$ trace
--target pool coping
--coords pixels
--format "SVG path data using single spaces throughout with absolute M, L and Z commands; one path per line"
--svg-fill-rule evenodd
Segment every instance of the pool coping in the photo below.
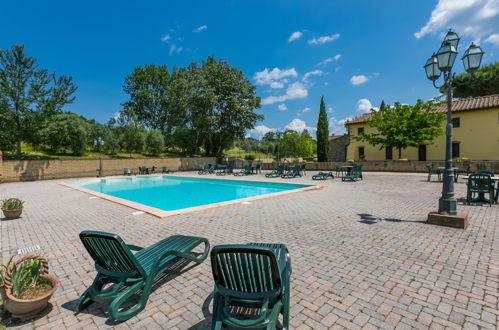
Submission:
M 163 210 L 143 204 L 131 201 L 121 198 L 98 192 L 64 182 L 58 182 L 58 184 L 76 190 L 116 203 L 159 217 L 160 218 L 200 211 L 212 208 L 235 204 L 254 201 L 256 200 L 277 197 L 292 193 L 322 189 L 328 187 L 324 185 L 309 185 L 305 187 L 278 192 L 243 198 L 220 202 L 186 208 L 170 211 Z M 98 179 L 110 179 L 129 178 L 129 176 L 110 176 L 100 178 Z M 247 181 L 249 182 L 278 183 L 271 181 L 267 182 L 263 181 Z M 196 177 L 182 176 L 176 176 L 175 177 L 190 178 L 194 178 Z M 211 179 L 218 180 L 217 178 L 209 178 Z M 219 178 L 223 180 L 227 178 Z M 233 180 L 237 182 L 238 180 Z

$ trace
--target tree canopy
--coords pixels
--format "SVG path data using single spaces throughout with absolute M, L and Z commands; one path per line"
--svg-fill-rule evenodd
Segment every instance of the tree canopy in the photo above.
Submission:
M 482 96 L 495 94 L 499 94 L 499 63 L 496 63 L 484 66 L 475 72 L 473 78 L 467 73 L 456 76 L 453 83 L 454 91 L 453 90 L 454 97 L 461 98 Z
M 438 113 L 430 111 L 437 104 L 433 101 L 425 102 L 418 100 L 416 104 L 412 106 L 396 102 L 393 106 L 386 106 L 383 102 L 379 110 L 371 109 L 371 115 L 366 123 L 377 130 L 371 133 L 364 132 L 354 138 L 360 141 L 364 141 L 374 146 L 380 146 L 380 148 L 387 146 L 395 147 L 398 151 L 399 160 L 401 157 L 401 151 L 406 148 L 432 144 L 434 138 L 444 134 L 442 123 L 446 116 L 445 113 Z
M 17 153 L 21 154 L 21 141 L 28 141 L 36 144 L 41 142 L 39 132 L 42 126 L 53 115 L 61 112 L 64 106 L 74 101 L 74 94 L 77 88 L 71 77 L 63 76 L 56 77 L 55 73 L 50 73 L 45 69 L 39 69 L 34 58 L 27 56 L 24 52 L 24 45 L 15 45 L 10 49 L 0 50 L 0 117 L 3 122 L 2 128 L 7 130 L 3 133 L 10 136 L 9 141 L 2 143 L 4 147 L 12 148 L 13 140 L 17 146 Z
M 231 146 L 234 140 L 244 137 L 246 130 L 253 128 L 257 121 L 263 119 L 262 115 L 257 114 L 253 111 L 260 107 L 260 98 L 256 96 L 254 87 L 241 71 L 222 60 L 217 60 L 213 57 L 209 57 L 199 65 L 192 63 L 185 68 L 176 68 L 171 72 L 164 66 L 149 65 L 137 68 L 125 80 L 124 90 L 131 99 L 123 104 L 125 114 L 132 115 L 145 127 L 160 130 L 167 138 L 167 142 L 182 141 L 184 153 L 191 153 L 203 148 L 207 156 L 221 156 L 224 150 Z M 188 148 L 183 142 L 187 136 L 192 139 L 191 144 L 195 148 Z

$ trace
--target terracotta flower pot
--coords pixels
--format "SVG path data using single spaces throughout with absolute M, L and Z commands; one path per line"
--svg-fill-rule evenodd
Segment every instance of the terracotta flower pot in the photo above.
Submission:
M 5 280 L 5 295 L 4 308 L 11 313 L 14 318 L 26 319 L 35 315 L 44 309 L 48 304 L 49 300 L 58 287 L 59 283 L 58 277 L 53 274 L 48 274 L 48 264 L 46 259 L 40 256 L 34 254 L 30 254 L 20 258 L 11 264 L 7 270 Z M 23 300 L 24 299 L 19 299 L 13 296 L 12 291 L 11 274 L 14 266 L 28 259 L 39 259 L 42 263 L 42 267 L 40 276 L 50 281 L 52 284 L 51 290 L 36 298 Z
M 3 213 L 5 217 L 5 218 L 10 219 L 14 219 L 19 218 L 22 213 L 23 209 L 23 207 L 20 208 L 15 210 L 7 210 L 2 208 Z

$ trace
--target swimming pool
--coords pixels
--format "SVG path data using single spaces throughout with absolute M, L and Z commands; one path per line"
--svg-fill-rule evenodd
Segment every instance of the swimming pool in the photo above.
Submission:
M 204 206 L 217 206 L 230 203 L 247 201 L 299 190 L 307 190 L 314 187 L 310 185 L 268 182 L 199 178 L 163 176 L 150 176 L 146 177 L 127 177 L 74 182 L 70 186 L 86 192 L 160 216 L 182 213 L 178 211 L 198 209 Z

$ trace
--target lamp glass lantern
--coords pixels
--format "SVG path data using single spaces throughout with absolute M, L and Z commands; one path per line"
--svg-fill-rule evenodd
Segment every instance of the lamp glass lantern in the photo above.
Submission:
M 443 40 L 442 45 L 443 45 L 448 42 L 449 43 L 456 49 L 458 48 L 458 46 L 460 39 L 457 33 L 453 32 L 450 28 Z
M 445 41 L 439 49 L 436 55 L 437 60 L 440 71 L 445 72 L 450 71 L 453 66 L 454 63 L 457 55 L 457 51 L 455 47 L 449 42 L 451 41 Z
M 478 46 L 473 43 L 469 46 L 469 47 L 465 52 L 462 58 L 463 64 L 465 69 L 469 74 L 473 73 L 480 67 L 482 59 L 484 53 L 482 49 Z
M 440 76 L 441 72 L 439 68 L 437 59 L 434 53 L 427 61 L 424 67 L 426 74 L 428 79 L 433 81 L 437 80 Z

